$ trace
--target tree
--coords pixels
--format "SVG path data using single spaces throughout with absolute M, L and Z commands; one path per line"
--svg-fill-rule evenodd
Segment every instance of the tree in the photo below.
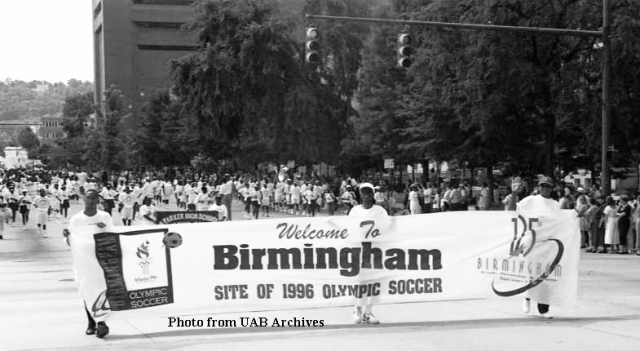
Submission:
M 198 4 L 195 18 L 187 27 L 197 32 L 200 48 L 197 52 L 171 62 L 176 91 L 181 107 L 182 124 L 186 130 L 184 142 L 192 153 L 214 158 L 231 160 L 243 167 L 253 168 L 256 163 L 268 160 L 278 162 L 294 159 L 301 163 L 335 159 L 334 155 L 339 154 L 346 118 L 351 110 L 347 90 L 335 89 L 331 73 L 316 74 L 304 64 L 302 44 L 292 38 L 292 29 L 296 24 L 282 19 L 273 2 L 255 1 L 210 1 Z
M 67 138 L 75 138 L 81 136 L 83 133 L 89 117 L 96 110 L 93 101 L 93 92 L 88 92 L 84 94 L 72 96 L 66 98 L 63 107 L 63 115 L 64 119 L 63 124 L 63 128 L 67 134 Z
M 19 145 L 28 151 L 30 158 L 37 158 L 37 151 L 40 145 L 39 139 L 30 127 L 26 127 L 19 132 L 18 137 L 18 141 Z
M 112 85 L 104 92 L 104 104 L 105 108 L 104 115 L 99 114 L 96 130 L 89 134 L 89 142 L 93 147 L 90 146 L 85 158 L 86 159 L 93 157 L 97 155 L 98 161 L 97 165 L 108 171 L 120 170 L 126 167 L 125 160 L 128 158 L 124 151 L 124 144 L 119 131 L 118 127 L 123 116 L 125 109 L 124 97 L 120 89 Z M 98 150 L 98 154 L 93 152 Z
M 189 155 L 188 151 L 184 146 L 186 128 L 181 124 L 184 120 L 180 114 L 180 107 L 176 102 L 172 100 L 167 92 L 162 92 L 154 95 L 151 98 L 145 105 L 142 110 L 140 126 L 132 136 L 131 144 L 136 155 L 136 159 L 142 164 L 157 167 L 165 165 L 183 165 L 189 162 Z

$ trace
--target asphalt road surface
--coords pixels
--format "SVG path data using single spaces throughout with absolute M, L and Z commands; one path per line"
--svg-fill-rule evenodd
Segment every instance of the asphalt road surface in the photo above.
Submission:
M 5 225 L 4 240 L 0 240 L 0 350 L 226 350 L 439 350 L 519 350 L 640 350 L 640 256 L 582 253 L 578 297 L 575 306 L 564 308 L 552 307 L 555 318 L 547 321 L 532 313 L 527 315 L 521 312 L 521 297 L 386 305 L 376 306 L 375 313 L 382 323 L 378 325 L 354 325 L 351 319 L 351 308 L 343 307 L 217 315 L 179 316 L 183 318 L 240 320 L 240 317 L 323 320 L 324 328 L 275 328 L 245 327 L 227 328 L 169 327 L 169 318 L 117 320 L 109 322 L 111 333 L 104 339 L 84 335 L 86 318 L 74 278 L 70 250 L 62 241 L 62 230 L 67 224 L 60 218 L 49 222 L 49 238 L 38 237 L 33 218 L 25 231 L 21 225 Z M 236 203 L 233 212 L 234 220 L 244 220 L 241 205 Z M 73 203 L 70 214 L 82 210 L 82 203 Z M 275 212 L 270 217 L 281 217 L 289 215 Z M 114 222 L 120 223 L 117 213 Z

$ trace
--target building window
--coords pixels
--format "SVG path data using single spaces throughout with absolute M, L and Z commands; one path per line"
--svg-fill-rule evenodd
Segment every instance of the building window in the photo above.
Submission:
M 172 5 L 183 6 L 190 5 L 195 2 L 193 1 L 195 0 L 132 0 L 134 4 L 151 5 Z
M 175 45 L 138 45 L 138 49 L 141 50 L 164 51 L 195 51 L 199 48 L 197 46 Z
M 133 21 L 133 23 L 137 26 L 141 27 L 156 28 L 163 28 L 178 29 L 185 23 L 179 22 L 161 22 Z

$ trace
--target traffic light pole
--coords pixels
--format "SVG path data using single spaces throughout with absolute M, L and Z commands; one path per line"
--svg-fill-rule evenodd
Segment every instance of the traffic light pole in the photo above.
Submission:
M 600 38 L 602 40 L 603 58 L 602 89 L 602 134 L 601 157 L 602 170 L 601 177 L 602 194 L 607 195 L 611 194 L 611 186 L 610 171 L 607 150 L 609 145 L 611 106 L 610 88 L 611 72 L 611 57 L 610 38 L 611 16 L 611 0 L 603 0 L 603 26 L 601 30 L 597 31 L 551 28 L 525 27 L 484 24 L 471 24 L 406 20 L 336 16 L 318 15 L 304 15 L 309 19 L 345 22 L 355 22 L 390 25 L 403 25 L 442 28 L 451 28 L 473 30 L 513 32 L 554 35 Z

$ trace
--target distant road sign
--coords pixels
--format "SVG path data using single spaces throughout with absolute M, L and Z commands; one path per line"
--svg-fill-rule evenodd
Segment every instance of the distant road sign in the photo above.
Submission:
M 384 168 L 387 169 L 393 169 L 395 167 L 394 164 L 394 159 L 384 159 Z

